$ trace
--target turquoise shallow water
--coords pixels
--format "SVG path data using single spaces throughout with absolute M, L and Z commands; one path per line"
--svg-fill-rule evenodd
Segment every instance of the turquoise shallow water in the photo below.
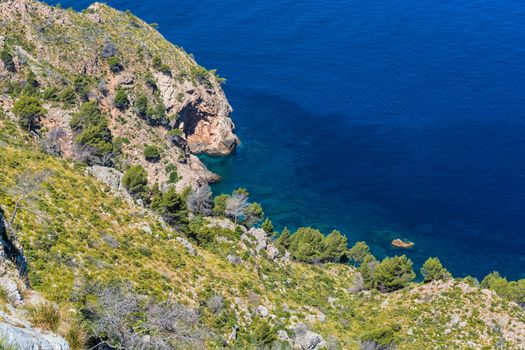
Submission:
M 435 0 L 299 1 L 142 1 L 110 0 L 109 4 L 123 10 L 127 8 L 148 21 L 159 23 L 161 32 L 169 39 L 193 53 L 201 64 L 213 68 L 228 79 L 225 90 L 235 110 L 233 117 L 243 143 L 233 156 L 222 158 L 205 158 L 206 163 L 224 178 L 213 188 L 217 192 L 228 192 L 239 186 L 247 187 L 278 227 L 316 226 L 326 232 L 336 228 L 348 235 L 350 241 L 367 240 L 379 256 L 401 252 L 390 247 L 390 241 L 398 236 L 413 240 L 417 245 L 406 253 L 419 265 L 429 256 L 438 256 L 455 275 L 471 274 L 480 277 L 495 269 L 512 278 L 525 277 L 525 98 L 525 6 L 517 1 L 462 0 L 449 2 Z M 88 1 L 61 1 L 64 6 L 87 7 Z

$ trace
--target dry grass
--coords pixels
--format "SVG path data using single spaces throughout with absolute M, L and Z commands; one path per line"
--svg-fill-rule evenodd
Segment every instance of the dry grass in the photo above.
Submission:
M 55 332 L 60 324 L 61 317 L 60 315 L 60 311 L 55 305 L 46 302 L 34 305 L 28 307 L 29 318 L 32 324 L 36 327 L 47 330 Z

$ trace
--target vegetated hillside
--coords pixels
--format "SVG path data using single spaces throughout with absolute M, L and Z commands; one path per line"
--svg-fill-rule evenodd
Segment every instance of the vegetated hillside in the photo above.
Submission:
M 9 93 L 0 102 L 9 112 L 17 96 L 24 95 L 36 97 L 46 112 L 28 116 L 25 124 L 27 128 L 46 136 L 56 143 L 54 152 L 75 159 L 124 168 L 130 163 L 141 163 L 146 169 L 149 179 L 162 185 L 170 181 L 170 175 L 175 170 L 178 175 L 171 178 L 180 192 L 188 185 L 194 188 L 216 179 L 192 153 L 227 154 L 238 144 L 230 117 L 231 109 L 220 86 L 223 80 L 213 70 L 209 71 L 197 64 L 190 55 L 167 41 L 152 27 L 131 14 L 118 11 L 97 2 L 81 13 L 52 7 L 33 0 L 0 1 L 0 46 L 1 50 L 0 77 L 2 91 Z M 148 145 L 157 147 L 159 157 L 146 159 L 143 152 Z M 84 106 L 89 100 L 96 106 Z M 93 117 L 93 109 L 97 109 L 99 113 Z
M 276 342 L 285 349 L 287 338 L 310 345 L 315 332 L 323 337 L 319 344 L 328 344 L 330 348 L 359 349 L 366 340 L 395 345 L 404 349 L 439 348 L 493 348 L 502 343 L 507 348 L 518 348 L 525 338 L 524 312 L 518 305 L 460 280 L 435 281 L 427 284 L 406 283 L 407 287 L 391 293 L 365 289 L 361 275 L 353 266 L 340 263 L 309 264 L 295 261 L 260 229 L 250 231 L 221 216 L 194 218 L 184 232 L 171 228 L 155 213 L 131 202 L 125 194 L 111 189 L 87 174 L 84 165 L 54 158 L 42 152 L 31 135 L 4 116 L 0 120 L 0 204 L 9 218 L 21 193 L 28 193 L 21 203 L 13 225 L 17 243 L 21 246 L 29 267 L 30 286 L 64 309 L 74 309 L 77 322 L 85 325 L 85 331 L 94 338 L 86 346 L 111 336 L 113 346 L 119 338 L 124 347 L 142 348 L 145 334 L 174 334 L 176 341 L 165 348 L 208 347 L 254 348 Z M 155 318 L 164 307 L 169 322 L 181 322 L 181 327 L 162 328 L 163 322 Z M 30 179 L 44 171 L 46 175 L 30 193 L 23 191 Z M 118 317 L 132 329 L 119 332 Z M 115 313 L 110 322 L 102 310 Z M 113 305 L 110 300 L 121 300 L 125 305 Z M 138 341 L 125 333 L 140 334 Z
M 31 287 L 22 297 L 34 290 L 56 305 L 34 311 L 33 324 L 62 335 L 73 349 L 170 349 L 203 348 L 264 349 L 481 349 L 519 349 L 525 342 L 525 314 L 521 306 L 525 301 L 525 281 L 509 282 L 493 273 L 480 284 L 472 278 L 454 280 L 437 259 L 430 259 L 423 269 L 424 283 L 415 283 L 411 261 L 403 256 L 377 261 L 362 242 L 348 250 L 346 238 L 336 231 L 324 236 L 312 227 L 276 233 L 259 204 L 250 202 L 248 190 L 242 189 L 212 198 L 206 183 L 212 177 L 191 152 L 228 153 L 237 143 L 229 116 L 230 110 L 214 73 L 200 69 L 186 53 L 165 41 L 155 30 L 132 15 L 96 3 L 82 14 L 26 0 L 0 2 L 2 29 L 0 73 L 4 90 L 0 96 L 0 202 L 3 251 Z M 3 334 L 0 320 L 0 346 L 24 346 Z M 0 312 L 5 324 L 9 315 Z M 0 283 L 0 298 L 6 286 Z

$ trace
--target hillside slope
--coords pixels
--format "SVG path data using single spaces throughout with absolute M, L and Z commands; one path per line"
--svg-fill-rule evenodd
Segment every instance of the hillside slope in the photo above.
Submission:
M 345 259 L 353 254 L 335 233 L 324 240 L 312 229 L 297 231 L 312 242 L 284 243 L 285 231 L 275 241 L 269 220 L 262 223 L 262 208 L 248 202 L 248 191 L 241 189 L 228 196 L 217 196 L 213 204 L 205 184 L 216 179 L 193 153 L 227 154 L 238 144 L 230 117 L 231 112 L 215 72 L 200 67 L 185 52 L 164 40 L 155 29 L 133 16 L 96 3 L 82 13 L 50 7 L 32 0 L 0 0 L 0 84 L 0 216 L 3 253 L 13 273 L 15 266 L 28 288 L 20 286 L 21 298 L 29 302 L 14 310 L 0 299 L 0 308 L 6 308 L 22 320 L 31 314 L 29 304 L 33 293 L 55 304 L 32 315 L 38 327 L 51 329 L 69 342 L 71 349 L 190 349 L 523 349 L 525 342 L 525 312 L 514 296 L 504 298 L 469 279 L 453 279 L 445 273 L 424 283 L 413 283 L 413 272 L 400 274 L 394 265 L 392 290 L 378 288 L 378 260 L 350 264 Z M 1 328 L 9 314 L 0 312 L 0 347 L 19 346 Z M 336 241 L 337 259 L 324 254 Z M 363 266 L 369 267 L 373 278 L 369 287 Z M 0 296 L 5 295 L 5 286 L 0 285 Z
M 168 42 L 153 28 L 131 14 L 118 11 L 97 2 L 81 13 L 51 7 L 37 1 L 25 0 L 0 1 L 1 32 L 0 41 L 4 53 L 12 57 L 12 67 L 6 67 L 5 60 L 0 61 L 0 77 L 5 91 L 19 93 L 27 89 L 28 80 L 37 89 L 44 92 L 44 106 L 48 112 L 40 121 L 39 127 L 47 131 L 59 130 L 65 134 L 60 141 L 60 151 L 66 158 L 84 157 L 85 150 L 74 146 L 75 132 L 70 127 L 70 120 L 83 101 L 96 100 L 107 121 L 114 143 L 119 142 L 113 153 L 121 153 L 127 162 L 142 163 L 148 172 L 150 181 L 164 183 L 170 178 L 165 166 L 174 163 L 181 178 L 177 185 L 179 191 L 188 186 L 196 187 L 218 178 L 210 173 L 192 153 L 226 154 L 232 151 L 238 143 L 230 117 L 231 109 L 220 86 L 221 78 L 197 64 L 190 55 Z M 162 162 L 147 162 L 142 154 L 145 145 L 154 145 L 159 148 L 162 156 Z M 4 96 L 0 102 L 9 112 L 13 103 L 9 96 Z M 125 97 L 124 105 L 115 103 L 118 93 Z M 101 162 L 122 164 L 112 160 L 108 153 Z

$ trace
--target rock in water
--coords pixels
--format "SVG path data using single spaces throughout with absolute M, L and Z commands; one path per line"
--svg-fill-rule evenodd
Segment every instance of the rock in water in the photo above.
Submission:
M 414 243 L 412 242 L 406 242 L 398 238 L 396 239 L 394 239 L 391 243 L 393 246 L 401 248 L 410 248 L 414 246 Z

